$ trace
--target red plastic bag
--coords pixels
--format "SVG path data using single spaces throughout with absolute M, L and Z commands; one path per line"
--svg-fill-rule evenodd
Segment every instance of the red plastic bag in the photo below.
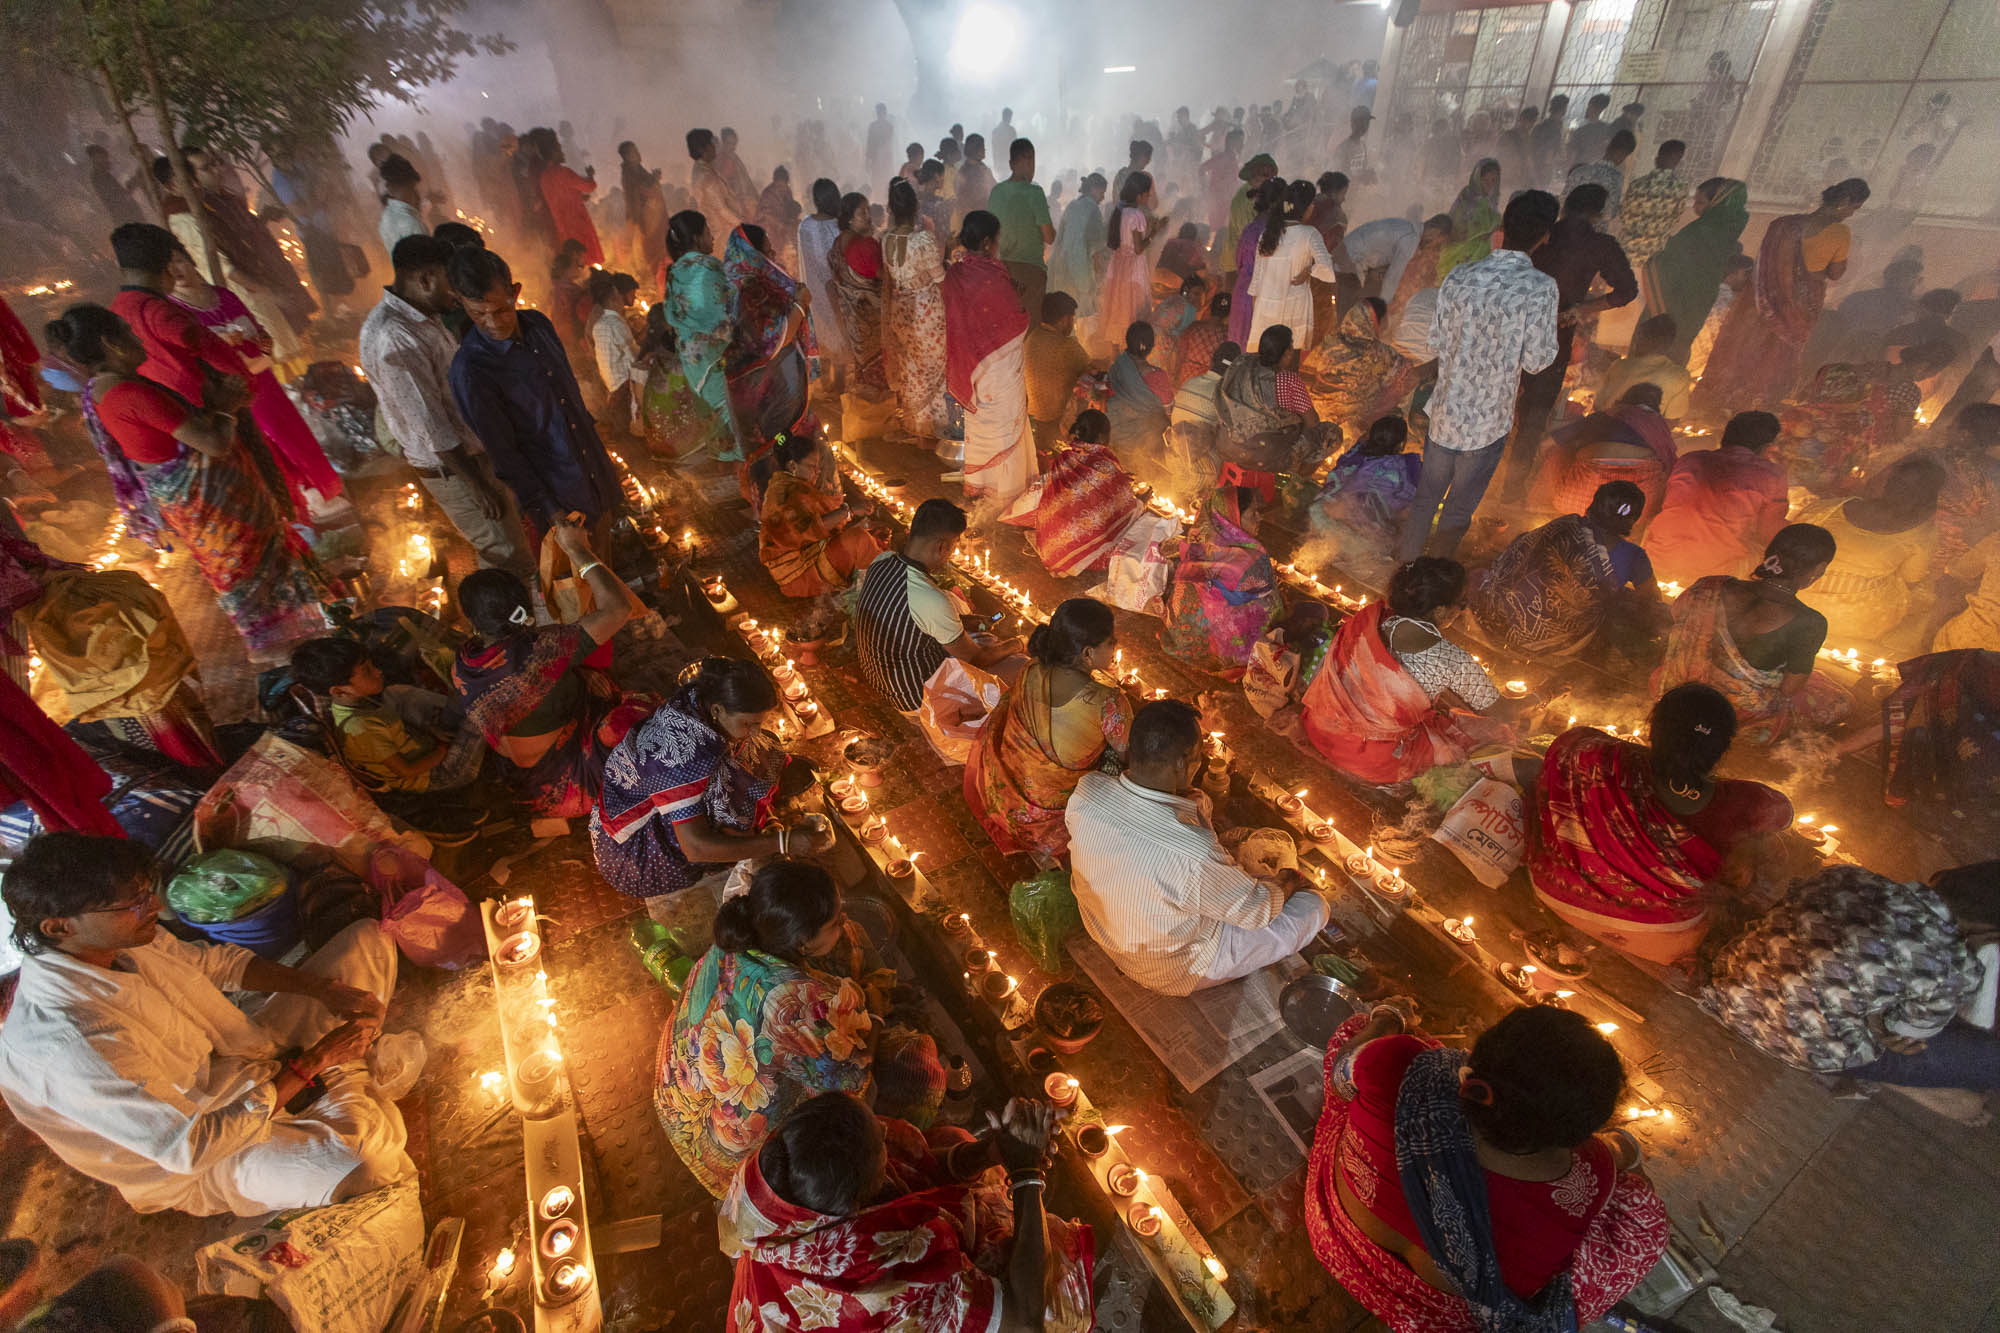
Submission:
M 410 961 L 421 966 L 458 969 L 485 957 L 484 929 L 479 916 L 462 890 L 436 872 L 430 864 L 402 848 L 386 845 L 376 847 L 370 857 L 367 879 L 383 900 L 382 929 Z

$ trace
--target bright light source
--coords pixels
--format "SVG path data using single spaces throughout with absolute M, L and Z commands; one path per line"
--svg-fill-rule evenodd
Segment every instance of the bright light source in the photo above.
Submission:
M 1007 72 L 1019 49 L 1021 37 L 1020 15 L 998 4 L 977 2 L 968 6 L 961 17 L 950 50 L 950 60 L 955 72 L 962 77 L 991 79 Z
M 1104 67 L 1102 72 L 1105 74 L 1118 74 L 1136 72 L 1136 66 L 1132 65 L 1116 65 Z

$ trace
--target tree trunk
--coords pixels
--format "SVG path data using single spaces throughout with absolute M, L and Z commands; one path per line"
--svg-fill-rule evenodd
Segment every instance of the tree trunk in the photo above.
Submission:
M 130 12 L 130 22 L 135 49 L 140 61 L 155 115 L 165 140 L 164 150 L 172 166 L 176 185 L 194 221 L 208 259 L 209 280 L 217 286 L 224 285 L 221 253 L 210 231 L 200 195 L 176 133 L 154 50 L 135 7 Z
M 163 225 L 168 225 L 164 202 L 160 188 L 152 173 L 150 160 L 145 154 L 143 144 L 132 121 L 128 104 L 118 88 L 107 65 L 100 61 L 98 70 L 104 82 L 106 92 L 127 135 L 129 146 L 138 165 L 139 178 L 148 199 Z

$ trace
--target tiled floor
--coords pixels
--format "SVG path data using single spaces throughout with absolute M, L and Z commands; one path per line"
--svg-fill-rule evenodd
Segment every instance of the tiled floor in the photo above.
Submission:
M 2000 1329 L 2000 1279 L 1991 1220 L 2000 1213 L 2000 1130 L 1967 1130 L 1889 1093 L 1873 1103 L 1834 1102 L 1814 1083 L 1727 1039 L 1686 1002 L 1615 959 L 1600 959 L 1598 981 L 1636 1011 L 1618 1040 L 1681 1111 L 1678 1130 L 1658 1135 L 1650 1168 L 1684 1235 L 1719 1263 L 1721 1281 L 1748 1301 L 1773 1307 L 1792 1331 Z M 655 1046 L 671 1000 L 643 970 L 628 938 L 636 910 L 597 881 L 580 828 L 514 865 L 507 892 L 532 892 L 549 918 L 547 964 L 589 1151 L 593 1221 L 660 1215 L 660 1247 L 603 1259 L 601 1289 L 609 1326 L 622 1330 L 719 1328 L 730 1272 L 716 1247 L 712 1204 L 667 1147 L 650 1104 Z M 1160 1169 L 1229 1267 L 1240 1329 L 1350 1330 L 1370 1322 L 1311 1256 L 1300 1220 L 1302 1165 L 1235 1070 L 1188 1095 L 1114 1013 L 1103 1036 L 1071 1063 L 1112 1119 L 1133 1125 L 1126 1147 Z M 486 973 L 437 974 L 406 969 L 392 1024 L 423 1030 L 435 1052 L 424 1083 L 406 1104 L 429 1219 L 463 1215 L 468 1229 L 445 1326 L 491 1301 L 527 1310 L 521 1277 L 490 1287 L 491 1256 L 521 1233 L 524 1205 L 518 1126 L 488 1117 L 477 1076 L 500 1059 Z M 1017 876 L 979 831 L 959 791 L 960 776 L 857 681 L 847 648 L 806 672 L 841 726 L 867 729 L 896 745 L 874 799 L 952 910 L 965 910 L 1030 990 L 1042 983 L 1009 931 L 1005 888 Z M 107 1190 L 74 1176 L 9 1120 L 0 1131 L 0 1220 L 51 1245 L 56 1280 L 117 1248 L 142 1254 L 186 1280 L 194 1246 L 230 1231 L 227 1221 L 132 1213 Z M 1495 1013 L 1495 996 L 1460 955 L 1406 921 L 1358 940 L 1387 974 L 1408 979 L 1438 1030 L 1478 1026 Z M 1085 1196 L 1058 1191 L 1051 1204 L 1083 1212 L 1099 1226 L 1101 1325 L 1119 1331 L 1177 1328 L 1179 1319 L 1118 1224 Z M 1220 691 L 1233 736 L 1256 739 L 1256 758 L 1283 786 L 1309 785 L 1316 808 L 1346 831 L 1366 830 L 1383 811 L 1309 755 L 1259 728 L 1237 690 Z M 1441 911 L 1478 913 L 1491 940 L 1538 921 L 1519 885 L 1488 891 L 1433 845 L 1405 870 Z M 223 717 L 247 711 L 250 687 L 235 640 L 203 589 L 182 568 L 162 580 L 202 651 L 209 689 Z M 703 534 L 703 571 L 722 572 L 753 615 L 784 614 L 754 560 L 754 538 L 740 505 L 690 505 L 685 521 Z M 1931 870 L 1936 845 L 1868 799 L 1867 775 L 1801 774 L 1845 809 L 1856 839 L 1899 870 Z M 920 978 L 961 1030 L 985 1079 L 1006 1081 L 992 1026 L 916 939 Z M 1218 683 L 1192 676 L 1158 650 L 1155 621 L 1120 614 L 1120 643 L 1147 680 L 1185 696 Z M 1048 607 L 1092 582 L 1049 580 L 1012 529 L 982 536 L 1006 574 Z M 935 464 L 913 450 L 871 444 L 863 455 L 912 480 L 910 499 L 938 490 Z M 635 653 L 645 688 L 664 688 L 679 654 Z M 712 903 L 685 902 L 681 926 L 693 950 L 705 944 Z M 1703 1297 L 1684 1309 L 1679 1327 L 1722 1330 Z M 680 628 L 690 650 L 721 645 L 696 617 Z M 491 881 L 467 872 L 468 890 L 492 893 Z M 524 848 L 521 837 L 488 854 Z

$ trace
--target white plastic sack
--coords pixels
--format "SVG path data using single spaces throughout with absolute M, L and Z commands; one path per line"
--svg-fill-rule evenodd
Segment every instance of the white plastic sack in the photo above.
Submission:
M 425 1235 L 417 1181 L 413 1177 L 346 1202 L 321 1208 L 278 1212 L 254 1228 L 205 1247 L 196 1254 L 199 1293 L 269 1299 L 285 1313 L 296 1333 L 380 1333 L 399 1298 L 421 1268 Z
M 1113 543 L 1105 582 L 1090 594 L 1123 609 L 1158 615 L 1164 610 L 1163 597 L 1168 581 L 1169 561 L 1159 553 L 1159 543 L 1180 533 L 1179 520 L 1145 511 L 1133 520 Z
M 973 742 L 1004 693 L 1004 685 L 996 676 L 949 656 L 925 684 L 923 700 L 916 717 L 930 743 L 949 764 L 967 763 Z
M 1455 803 L 1431 838 L 1448 847 L 1485 886 L 1498 888 L 1522 861 L 1525 839 L 1523 800 L 1516 788 L 1490 778 L 1481 778 Z

